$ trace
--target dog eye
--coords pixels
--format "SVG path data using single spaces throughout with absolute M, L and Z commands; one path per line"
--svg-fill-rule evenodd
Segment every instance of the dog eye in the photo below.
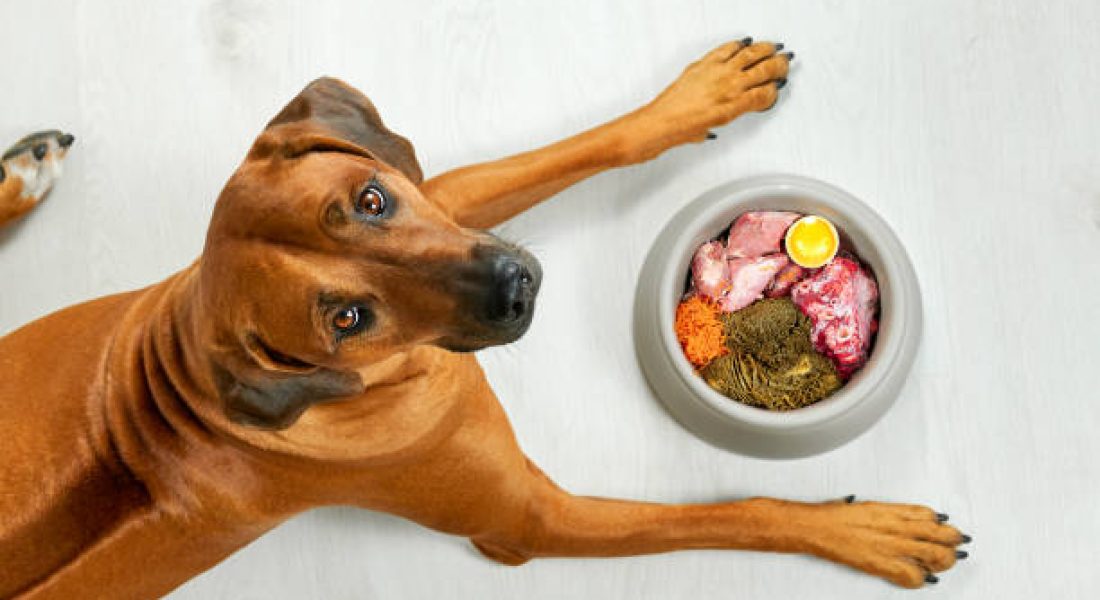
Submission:
M 387 201 L 384 193 L 380 188 L 373 184 L 366 187 L 360 195 L 356 204 L 356 210 L 369 216 L 380 216 L 385 212 Z
M 338 310 L 332 317 L 332 326 L 338 337 L 343 337 L 357 333 L 366 327 L 369 323 L 371 316 L 369 310 L 360 306 L 350 306 Z
M 360 312 L 358 307 L 348 307 L 337 312 L 334 316 L 332 322 L 335 329 L 342 332 L 346 332 L 355 329 L 359 324 L 361 320 Z

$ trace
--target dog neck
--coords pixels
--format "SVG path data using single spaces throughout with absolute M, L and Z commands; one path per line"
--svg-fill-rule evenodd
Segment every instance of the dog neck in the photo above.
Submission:
M 250 495 L 285 499 L 286 505 L 275 504 L 273 517 L 279 518 L 338 497 L 346 473 L 416 455 L 426 446 L 439 442 L 458 426 L 461 395 L 452 378 L 440 371 L 454 368 L 454 355 L 428 345 L 393 355 L 356 373 L 363 381 L 362 393 L 312 406 L 290 427 L 276 431 L 257 429 L 231 420 L 214 374 L 216 369 L 202 328 L 210 322 L 201 312 L 196 291 L 201 263 L 197 263 L 145 292 L 129 311 L 119 329 L 134 334 L 114 341 L 108 367 L 107 422 L 128 468 L 147 486 L 153 499 L 201 498 L 204 503 L 215 497 L 228 504 L 218 510 L 232 515 L 232 503 L 239 501 L 239 490 L 224 490 L 225 470 L 239 470 L 240 480 L 256 484 Z M 302 472 L 315 472 L 320 464 L 332 476 L 331 486 L 314 478 L 300 496 L 286 487 L 286 481 L 298 481 Z M 478 366 L 471 356 L 459 364 Z
M 217 562 L 291 516 L 315 506 L 359 503 L 370 488 L 364 481 L 374 466 L 422 457 L 425 447 L 440 443 L 456 429 L 462 412 L 450 377 L 430 378 L 440 354 L 418 350 L 392 357 L 364 372 L 364 392 L 358 396 L 311 407 L 293 426 L 280 431 L 260 430 L 233 422 L 226 413 L 213 376 L 209 348 L 203 344 L 205 320 L 198 308 L 195 291 L 198 263 L 163 282 L 113 301 L 125 307 L 103 354 L 104 365 L 88 394 L 86 438 L 77 439 L 65 461 L 75 484 L 34 512 L 35 518 L 1 534 L 0 561 L 6 570 L 0 578 L 0 597 L 24 589 L 64 598 L 73 596 L 52 591 L 85 579 L 88 573 L 107 572 L 116 563 L 133 563 L 157 556 L 155 572 L 111 591 L 126 596 L 157 597 Z M 51 548 L 27 562 L 23 555 L 27 547 Z M 74 518 L 73 532 L 57 533 Z M 43 574 L 57 571 L 58 575 L 42 581 Z
M 127 469 L 144 484 L 155 505 L 199 498 L 205 503 L 218 496 L 216 479 L 207 477 L 201 463 L 222 471 L 239 469 L 245 477 L 248 446 L 239 443 L 213 409 L 216 399 L 199 359 L 190 349 L 195 347 L 195 323 L 189 299 L 197 269 L 194 265 L 161 283 L 145 290 L 127 312 L 116 330 L 127 335 L 113 339 L 108 360 L 104 408 L 109 434 Z M 208 457 L 209 461 L 196 462 L 195 457 Z

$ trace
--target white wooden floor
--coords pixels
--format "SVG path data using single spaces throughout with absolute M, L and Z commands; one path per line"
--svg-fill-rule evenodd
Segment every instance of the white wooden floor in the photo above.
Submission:
M 932 503 L 975 537 L 971 559 L 946 575 L 933 593 L 946 598 L 1087 598 L 1100 592 L 1100 383 L 1100 66 L 1100 3 L 1015 0 L 906 2 L 700 1 L 408 2 L 214 0 L 181 2 L 5 1 L 0 18 L 0 146 L 35 128 L 62 127 L 78 135 L 65 177 L 45 206 L 0 239 L 0 333 L 72 302 L 153 282 L 188 264 L 199 253 L 215 196 L 264 122 L 308 80 L 323 73 L 344 77 L 371 96 L 390 125 L 414 140 L 427 173 L 532 147 L 591 125 L 643 103 L 690 61 L 719 42 L 749 34 L 781 40 L 798 53 L 797 68 L 777 110 L 724 127 L 717 142 L 673 151 L 656 162 L 593 179 L 504 227 L 503 234 L 530 244 L 548 273 L 536 321 L 525 340 L 481 355 L 527 452 L 563 485 L 577 492 L 667 501 L 704 501 L 755 493 L 816 500 L 844 495 Z M 863 438 L 822 457 L 776 464 L 729 455 L 691 438 L 657 407 L 634 362 L 629 317 L 634 279 L 649 243 L 670 213 L 703 191 L 733 178 L 774 170 L 818 177 L 845 187 L 880 210 L 908 246 L 924 287 L 927 328 L 918 364 L 895 409 Z M 346 508 L 305 513 L 180 589 L 174 598 L 739 598 L 901 598 L 914 594 L 807 557 L 702 552 L 613 560 L 548 560 L 508 569 L 481 558 L 466 543 L 390 517 Z

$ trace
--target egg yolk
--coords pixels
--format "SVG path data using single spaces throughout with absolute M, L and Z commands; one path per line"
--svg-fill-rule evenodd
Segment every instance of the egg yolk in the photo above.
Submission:
M 827 220 L 821 217 L 813 216 L 807 216 L 799 219 L 788 229 L 785 239 L 786 252 L 793 262 L 805 268 L 818 268 L 832 260 L 836 254 L 839 246 L 839 238 L 835 227 Z

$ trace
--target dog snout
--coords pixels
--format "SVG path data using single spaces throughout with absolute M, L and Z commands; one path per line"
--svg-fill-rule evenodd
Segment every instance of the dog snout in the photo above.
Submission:
M 490 298 L 487 314 L 490 321 L 504 325 L 516 323 L 529 316 L 532 310 L 538 283 L 536 279 L 537 268 L 533 263 L 520 256 L 502 255 L 495 260 L 492 279 L 493 293 Z
M 482 304 L 481 317 L 483 322 L 501 333 L 524 329 L 531 319 L 537 294 L 541 283 L 542 271 L 537 259 L 524 249 L 491 235 L 488 240 L 474 249 L 475 264 L 481 265 L 475 270 L 481 273 L 478 295 Z
M 536 298 L 541 284 L 542 270 L 536 258 L 524 249 L 488 234 L 483 234 L 482 241 L 473 248 L 471 259 L 465 262 L 457 271 L 458 275 L 452 281 L 461 306 L 459 318 L 440 340 L 439 345 L 449 350 L 466 352 L 513 342 L 523 336 L 532 323 Z

